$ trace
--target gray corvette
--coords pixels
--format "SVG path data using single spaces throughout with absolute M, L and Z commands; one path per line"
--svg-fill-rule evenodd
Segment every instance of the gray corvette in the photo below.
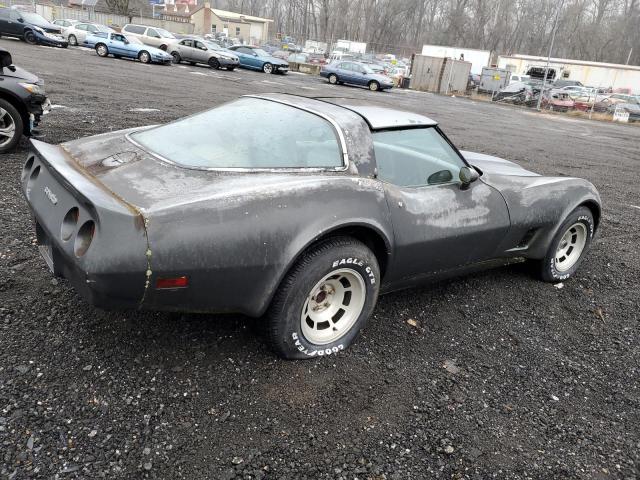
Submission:
M 342 98 L 309 98 L 280 94 L 242 97 L 222 106 L 164 125 L 107 133 L 54 146 L 34 140 L 22 174 L 22 187 L 34 216 L 39 248 L 53 274 L 65 277 L 87 301 L 101 308 L 133 308 L 182 311 L 237 312 L 266 319 L 271 343 L 276 352 L 285 358 L 306 358 L 337 353 L 351 344 L 373 310 L 379 294 L 415 285 L 426 279 L 460 273 L 490 263 L 526 258 L 545 282 L 568 279 L 579 266 L 593 238 L 601 215 L 599 194 L 591 183 L 577 178 L 540 176 L 500 158 L 457 150 L 432 119 L 416 114 Z

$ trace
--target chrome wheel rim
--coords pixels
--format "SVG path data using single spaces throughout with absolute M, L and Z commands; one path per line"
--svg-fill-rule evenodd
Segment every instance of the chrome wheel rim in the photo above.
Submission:
M 336 84 L 337 82 L 337 77 L 334 75 L 333 75 L 329 77 L 329 82 L 332 84 Z
M 562 237 L 558 245 L 555 256 L 555 268 L 560 272 L 564 272 L 572 268 L 577 262 L 581 256 L 586 244 L 587 236 L 587 227 L 582 222 L 576 222 L 568 228 Z
M 264 72 L 267 73 L 272 73 L 273 67 L 269 64 L 265 64 L 263 67 Z
M 301 314 L 301 330 L 306 340 L 315 345 L 325 345 L 336 341 L 348 333 L 359 318 L 365 303 L 366 295 L 366 289 L 364 279 L 357 271 L 350 269 L 339 269 L 331 272 L 316 283 L 305 300 Z
M 379 90 L 378 89 L 378 84 L 374 82 L 370 84 L 370 90 L 375 91 Z
M 98 54 L 101 56 L 106 56 L 107 54 L 107 48 L 104 46 L 100 45 L 98 48 Z
M 144 63 L 148 63 L 149 59 L 149 54 L 145 52 L 143 52 L 140 56 L 140 60 Z
M 3 147 L 7 145 L 12 141 L 15 136 L 16 132 L 16 127 L 15 122 L 12 116 L 4 109 L 0 107 L 0 147 Z

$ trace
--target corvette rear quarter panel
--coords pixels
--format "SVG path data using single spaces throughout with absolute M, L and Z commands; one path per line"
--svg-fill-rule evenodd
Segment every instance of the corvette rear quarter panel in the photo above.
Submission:
M 530 258 L 543 258 L 555 233 L 570 212 L 581 205 L 586 204 L 594 210 L 594 217 L 599 217 L 601 203 L 599 194 L 592 184 L 584 179 L 565 177 L 520 176 L 489 174 L 485 174 L 484 180 L 498 189 L 504 197 L 509 209 L 511 227 L 500 248 L 506 254 L 516 254 Z M 532 230 L 536 231 L 526 249 L 514 249 L 527 233 Z
M 265 311 L 278 284 L 306 246 L 337 228 L 349 225 L 367 226 L 381 235 L 390 248 L 393 236 L 385 196 L 377 181 L 344 174 L 316 174 L 310 175 L 257 173 L 235 178 L 232 189 L 221 189 L 220 194 L 203 199 L 145 213 L 151 253 L 152 287 L 147 291 L 143 307 L 192 311 L 239 312 L 252 316 L 259 316 Z M 189 288 L 170 290 L 154 290 L 157 277 L 189 276 Z

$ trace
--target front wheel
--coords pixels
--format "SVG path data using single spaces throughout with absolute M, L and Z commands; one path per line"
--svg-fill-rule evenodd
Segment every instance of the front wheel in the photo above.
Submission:
M 149 53 L 145 51 L 143 51 L 139 53 L 138 57 L 141 63 L 147 64 L 151 62 L 151 57 Z
M 6 153 L 14 149 L 23 133 L 24 127 L 23 120 L 20 114 L 14 106 L 5 100 L 0 99 L 0 153 Z
M 75 35 L 71 34 L 70 36 L 69 34 L 68 41 L 69 45 L 73 46 L 77 46 L 79 44 Z
M 209 66 L 214 69 L 220 69 L 220 64 L 218 60 L 214 57 L 211 57 L 208 61 Z
M 595 226 L 592 212 L 588 207 L 579 207 L 569 214 L 558 230 L 552 241 L 544 259 L 536 262 L 542 280 L 549 282 L 558 282 L 569 278 L 576 272 L 583 260 L 585 255 L 589 248 L 594 234 Z
M 262 69 L 264 73 L 270 74 L 273 73 L 274 69 L 273 65 L 272 64 L 267 62 L 267 63 L 264 64 Z
M 181 62 L 181 57 L 179 53 L 177 52 L 172 52 L 171 54 L 173 58 L 173 63 L 178 64 L 182 63 Z
M 339 84 L 338 83 L 338 79 L 337 75 L 333 74 L 330 74 L 328 78 L 329 83 L 333 85 Z
M 269 325 L 269 340 L 272 347 L 281 357 L 289 359 L 305 359 L 337 353 L 345 349 L 354 341 L 375 307 L 379 290 L 380 274 L 377 259 L 371 250 L 360 242 L 350 237 L 335 237 L 324 241 L 306 251 L 280 284 L 267 314 Z
M 25 41 L 30 44 L 32 44 L 32 45 L 37 43 L 37 38 L 35 34 L 31 31 L 27 31 L 24 36 Z
M 380 89 L 380 85 L 379 83 L 375 81 L 371 81 L 370 83 L 369 81 L 368 88 L 372 91 L 377 91 Z
M 101 57 L 106 57 L 109 55 L 109 51 L 106 45 L 102 44 L 99 44 L 95 47 L 97 55 Z

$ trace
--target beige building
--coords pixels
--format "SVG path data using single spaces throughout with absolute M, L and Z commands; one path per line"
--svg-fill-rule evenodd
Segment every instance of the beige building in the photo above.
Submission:
M 194 25 L 193 33 L 198 35 L 224 33 L 230 38 L 236 38 L 247 44 L 261 44 L 267 41 L 269 37 L 269 24 L 274 20 L 211 8 L 208 2 L 198 7 L 182 4 L 166 5 L 163 14 L 163 19 L 178 21 L 188 16 L 190 23 Z

